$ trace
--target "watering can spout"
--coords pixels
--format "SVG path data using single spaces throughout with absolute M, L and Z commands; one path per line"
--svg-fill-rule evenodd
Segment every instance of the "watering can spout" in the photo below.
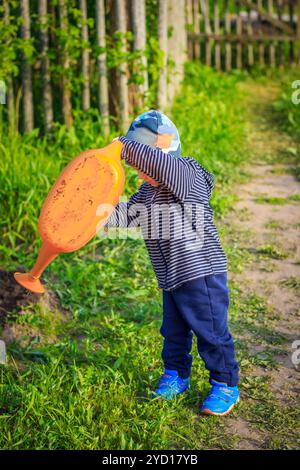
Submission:
M 37 260 L 32 270 L 28 273 L 15 273 L 14 278 L 21 285 L 32 292 L 39 293 L 45 292 L 44 286 L 40 281 L 40 277 L 45 269 L 59 253 L 76 251 L 89 242 L 111 214 L 122 193 L 125 181 L 125 175 L 120 160 L 123 144 L 118 140 L 101 149 L 96 149 L 83 152 L 69 163 L 57 179 L 44 202 L 39 219 L 39 233 L 42 239 L 42 246 Z M 105 218 L 98 213 L 97 209 L 102 203 L 110 207 Z
M 54 252 L 50 245 L 43 241 L 36 263 L 32 269 L 29 273 L 24 273 L 16 272 L 14 275 L 15 280 L 21 285 L 27 289 L 33 292 L 38 293 L 44 293 L 45 291 L 44 285 L 40 281 L 40 277 L 43 272 L 46 268 L 54 259 L 58 254 L 57 252 Z

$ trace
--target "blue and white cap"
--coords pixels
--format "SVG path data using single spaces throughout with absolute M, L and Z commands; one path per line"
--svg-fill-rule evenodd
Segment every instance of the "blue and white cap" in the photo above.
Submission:
M 150 146 L 156 148 L 157 147 L 157 136 L 167 134 L 174 137 L 167 148 L 158 147 L 165 153 L 171 154 L 176 157 L 180 157 L 181 145 L 178 130 L 172 121 L 164 114 L 155 110 L 151 110 L 146 112 L 145 112 L 133 120 L 125 137 L 130 140 L 136 141 Z

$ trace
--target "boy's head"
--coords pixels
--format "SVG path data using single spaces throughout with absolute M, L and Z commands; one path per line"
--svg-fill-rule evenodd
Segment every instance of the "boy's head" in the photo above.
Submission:
M 133 120 L 125 137 L 130 140 L 136 141 L 150 146 L 156 148 L 160 148 L 165 153 L 171 154 L 175 157 L 180 157 L 180 150 L 181 150 L 179 134 L 177 128 L 169 118 L 161 112 L 153 110 L 151 110 L 141 114 L 140 116 Z M 143 173 L 139 171 L 139 176 L 146 181 L 154 186 L 159 184 Z
M 156 148 L 157 147 L 161 149 L 164 153 L 168 153 L 176 157 L 180 157 L 180 140 L 178 130 L 171 120 L 164 114 L 158 111 L 152 110 L 145 112 L 133 120 L 125 137 L 130 140 L 133 140 Z

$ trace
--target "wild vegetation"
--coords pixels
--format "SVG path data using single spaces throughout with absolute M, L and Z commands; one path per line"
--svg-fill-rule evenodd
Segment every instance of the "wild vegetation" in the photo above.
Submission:
M 0 365 L 0 448 L 5 449 L 220 449 L 247 448 L 290 449 L 299 448 L 299 405 L 296 394 L 297 369 L 290 363 L 291 344 L 299 325 L 299 309 L 296 298 L 299 291 L 299 258 L 296 243 L 299 224 L 296 213 L 299 202 L 298 184 L 294 176 L 299 174 L 299 107 L 291 102 L 291 83 L 299 77 L 298 70 L 252 69 L 251 74 L 245 71 L 219 72 L 195 62 L 186 62 L 185 78 L 173 102 L 169 88 L 175 64 L 171 55 L 164 54 L 174 39 L 164 0 L 133 1 L 132 31 L 125 27 L 123 1 L 98 2 L 53 1 L 46 15 L 44 0 L 30 2 L 9 0 L 0 7 L 0 80 L 5 74 L 9 106 L 0 106 L 0 336 L 7 344 L 7 365 Z M 161 295 L 142 240 L 95 238 L 85 247 L 73 253 L 61 255 L 48 267 L 44 275 L 48 291 L 42 298 L 29 294 L 13 281 L 12 273 L 17 269 L 28 269 L 34 264 L 41 242 L 37 230 L 38 215 L 48 191 L 65 165 L 82 150 L 102 147 L 120 133 L 125 120 L 151 106 L 166 107 L 181 136 L 183 155 L 193 156 L 215 175 L 216 185 L 212 200 L 216 223 L 228 257 L 231 300 L 229 318 L 241 367 L 242 402 L 228 419 L 204 418 L 198 414 L 199 404 L 209 390 L 208 375 L 193 345 L 194 362 L 190 391 L 172 402 L 151 400 L 151 393 L 162 371 L 161 350 Z M 137 175 L 126 165 L 125 195 L 131 195 L 138 187 Z M 127 92 L 129 107 L 117 108 L 118 100 Z M 143 38 L 145 25 L 137 21 L 140 14 L 145 19 L 147 36 Z M 19 11 L 22 3 L 22 20 L 13 21 Z M 32 80 L 33 99 L 30 99 L 30 72 Z M 138 9 L 145 2 L 146 15 Z M 24 119 L 33 113 L 33 123 Z M 101 81 L 99 70 L 106 69 Z M 107 34 L 103 35 L 103 20 Z M 91 74 L 87 74 L 89 61 Z
M 25 309 L 26 315 L 9 314 L 5 323 L 23 332 L 8 347 L 9 359 L 7 367 L 2 367 L 1 392 L 1 448 L 162 448 L 182 446 L 188 448 L 213 445 L 212 429 L 220 430 L 214 421 L 208 422 L 199 421 L 196 414 L 198 394 L 203 392 L 207 375 L 200 361 L 195 358 L 194 379 L 194 391 L 183 404 L 180 399 L 172 405 L 150 401 L 148 392 L 159 377 L 161 370 L 159 325 L 161 321 L 161 298 L 143 242 L 132 240 L 100 240 L 96 238 L 86 247 L 72 254 L 60 256 L 47 270 L 45 280 L 58 297 L 62 314 L 39 304 L 28 304 Z M 40 242 L 36 230 L 38 213 L 45 196 L 60 170 L 70 158 L 81 150 L 106 143 L 87 121 L 69 131 L 62 127 L 51 142 L 32 134 L 12 139 L 1 133 L 1 206 L 5 208 L 5 217 L 2 221 L 1 267 L 13 271 L 20 264 L 29 267 L 36 256 Z M 244 139 L 244 117 L 240 111 L 241 95 L 236 88 L 239 79 L 235 76 L 220 75 L 211 69 L 188 63 L 185 82 L 174 104 L 172 116 L 181 134 L 184 155 L 192 155 L 216 174 L 217 188 L 213 203 L 216 212 L 220 217 L 234 200 L 229 187 L 242 175 L 240 166 L 247 154 L 242 150 Z M 126 193 L 130 193 L 137 188 L 136 175 L 127 167 Z M 175 419 L 178 427 L 171 426 Z
M 56 131 L 59 122 L 71 129 L 74 122 L 86 119 L 98 126 L 100 133 L 108 137 L 110 130 L 116 127 L 127 129 L 129 122 L 129 116 L 157 105 L 164 110 L 171 102 L 183 72 L 185 37 L 185 0 L 178 0 L 177 5 L 163 1 L 157 0 L 95 0 L 54 0 L 50 2 L 46 0 L 3 0 L 0 6 L 0 85 L 5 88 L 7 105 L 2 117 L 8 123 L 11 132 L 29 132 L 39 128 L 39 135 Z M 175 41 L 173 26 L 177 22 Z M 182 41 L 177 39 L 181 33 Z

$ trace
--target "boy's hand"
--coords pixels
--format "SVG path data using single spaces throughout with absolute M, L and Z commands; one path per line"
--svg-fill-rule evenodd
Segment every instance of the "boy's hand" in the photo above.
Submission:
M 116 137 L 112 139 L 111 142 L 111 143 L 115 141 L 119 140 L 119 137 Z

